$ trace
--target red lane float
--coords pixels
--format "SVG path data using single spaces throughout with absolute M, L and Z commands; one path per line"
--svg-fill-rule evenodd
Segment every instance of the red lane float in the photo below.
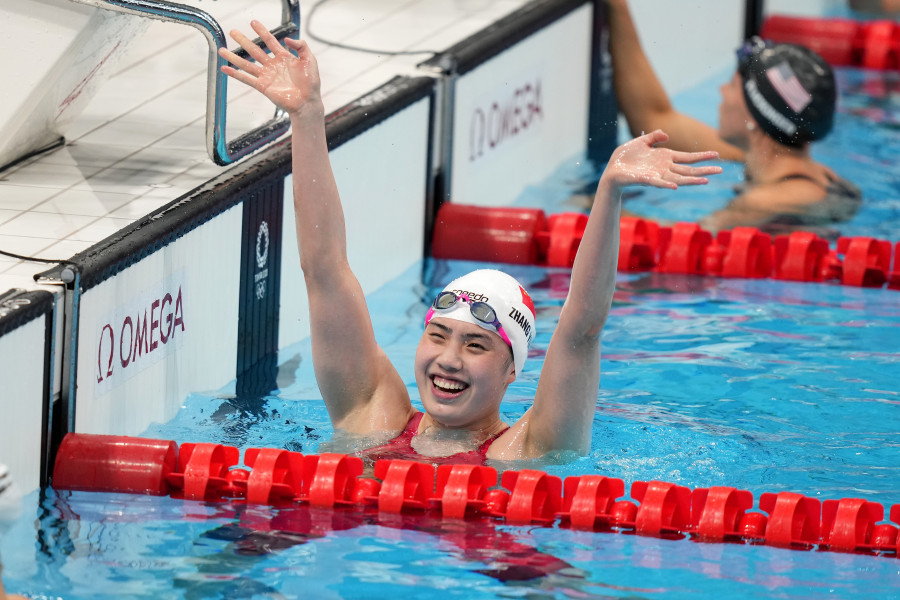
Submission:
M 773 275 L 775 279 L 798 281 L 824 281 L 828 273 L 826 259 L 829 253 L 829 243 L 810 232 L 796 232 L 788 236 L 779 236 L 775 242 L 775 269 Z
M 57 452 L 53 474 L 54 487 L 59 489 L 122 492 L 155 495 L 168 495 L 172 490 L 166 478 L 176 470 L 177 446 L 173 441 L 98 435 L 70 435 L 64 437 Z
M 698 275 L 706 273 L 704 257 L 708 248 L 712 242 L 712 236 L 709 232 L 702 229 L 695 223 L 676 223 L 672 228 L 660 228 L 659 233 L 660 245 L 659 249 L 660 259 L 656 269 L 661 272 L 666 273 L 691 274 Z
M 860 23 L 849 19 L 826 19 L 777 15 L 772 15 L 765 19 L 760 31 L 761 38 L 781 43 L 792 43 L 805 46 L 817 53 L 830 64 L 836 66 L 848 66 L 856 64 L 859 45 Z
M 283 505 L 290 502 L 316 506 L 371 511 L 383 516 L 425 512 L 448 519 L 491 518 L 514 524 L 565 525 L 582 530 L 621 530 L 651 536 L 690 535 L 704 542 L 741 541 L 789 548 L 899 555 L 900 503 L 890 507 L 890 522 L 885 522 L 883 505 L 858 498 L 820 501 L 792 492 L 762 493 L 755 511 L 751 492 L 730 487 L 690 488 L 663 481 L 634 482 L 626 499 L 624 481 L 593 474 L 561 479 L 538 470 L 507 471 L 500 475 L 491 467 L 467 465 L 434 465 L 403 460 L 375 462 L 374 477 L 365 475 L 361 458 L 336 454 L 304 455 L 279 449 L 247 449 L 244 454 L 245 469 L 238 466 L 238 450 L 217 444 L 183 444 L 180 451 L 173 441 L 69 433 L 63 440 L 56 461 L 52 482 L 55 489 L 173 495 L 179 498 Z
M 891 289 L 900 289 L 900 242 L 897 242 L 894 247 L 894 256 L 893 267 L 888 277 L 888 287 Z
M 862 23 L 857 38 L 855 64 L 864 68 L 881 70 L 890 69 L 896 69 L 898 65 L 898 47 L 900 47 L 900 31 L 893 21 L 882 20 Z
M 839 551 L 872 550 L 879 544 L 892 543 L 896 538 L 896 529 L 887 523 L 880 531 L 881 540 L 874 539 L 878 522 L 884 519 L 884 511 L 882 505 L 857 498 L 847 498 L 839 500 L 825 500 L 822 504 L 822 545 Z
M 819 541 L 820 527 L 820 504 L 818 500 L 791 492 L 781 492 L 777 494 L 769 493 L 763 493 L 759 500 L 759 508 L 769 514 L 765 529 L 765 542 L 772 545 L 781 546 L 806 546 L 811 547 Z
M 561 518 L 575 528 L 589 530 L 609 527 L 613 521 L 612 511 L 616 500 L 624 495 L 624 482 L 620 479 L 606 477 L 598 475 L 586 475 L 579 477 L 567 477 L 564 483 L 564 497 L 563 510 L 560 514 Z
M 701 540 L 712 541 L 723 541 L 741 537 L 740 524 L 747 510 L 751 509 L 753 505 L 753 497 L 749 491 L 741 490 L 731 487 L 713 487 L 708 489 L 700 488 L 693 491 L 691 497 L 692 519 L 696 526 L 694 532 Z
M 505 471 L 501 477 L 501 486 L 510 491 L 509 497 L 504 514 L 494 513 L 494 516 L 504 516 L 508 522 L 521 524 L 530 523 L 549 524 L 555 520 L 562 504 L 562 483 L 560 478 L 535 470 L 523 470 L 518 472 L 514 471 Z
M 262 449 L 250 448 L 245 451 L 244 460 L 245 464 L 252 469 L 246 482 L 236 483 L 236 487 L 245 487 L 246 502 L 260 504 L 272 504 L 281 501 L 289 501 L 303 494 L 304 474 L 303 456 L 299 453 L 269 448 Z
M 379 512 L 399 513 L 406 509 L 426 509 L 434 493 L 435 468 L 432 464 L 402 460 L 378 460 L 375 465 L 374 476 L 382 481 L 379 494 L 370 499 L 377 503 Z
M 773 265 L 773 253 L 771 236 L 752 227 L 738 227 L 733 230 L 719 232 L 716 238 L 719 248 L 723 249 L 721 253 L 722 259 L 720 268 L 709 268 L 707 272 L 716 273 L 723 277 L 738 278 L 762 278 L 767 277 L 772 273 Z M 717 262 L 714 266 L 719 267 Z
M 327 453 L 320 456 L 308 456 L 303 458 L 307 467 L 303 473 L 308 476 L 312 471 L 312 481 L 305 483 L 309 490 L 309 496 L 300 495 L 300 499 L 308 502 L 314 506 L 329 507 L 362 503 L 363 498 L 377 495 L 379 486 L 375 487 L 370 484 L 358 485 L 359 477 L 363 472 L 363 463 L 361 458 L 331 453 Z
M 561 213 L 548 216 L 548 232 L 546 236 L 539 234 L 538 238 L 548 265 L 558 267 L 571 267 L 574 263 L 576 253 L 584 234 L 588 219 L 587 215 L 580 213 Z
M 865 22 L 838 18 L 813 18 L 778 15 L 772 15 L 765 20 L 760 33 L 762 37 L 776 42 L 800 44 L 817 52 L 830 64 L 836 66 L 853 66 L 877 70 L 896 69 L 900 55 L 900 28 L 894 21 L 878 20 Z
M 548 231 L 546 216 L 543 211 L 536 209 L 516 209 L 467 206 L 453 203 L 444 203 L 438 212 L 432 240 L 432 255 L 438 258 L 454 258 L 464 260 L 488 260 L 495 262 L 518 264 L 533 264 L 539 261 L 538 233 Z
M 178 470 L 167 475 L 167 481 L 176 491 L 172 494 L 193 500 L 213 499 L 230 492 L 238 492 L 237 487 L 229 484 L 233 481 L 246 479 L 247 473 L 236 470 L 230 478 L 230 467 L 239 464 L 240 454 L 237 448 L 218 444 L 204 443 L 194 444 L 185 442 L 180 449 L 178 459 Z
M 880 287 L 887 281 L 891 260 L 891 246 L 889 242 L 866 237 L 858 237 L 854 238 L 840 237 L 837 242 L 838 252 L 845 256 L 842 271 L 842 282 L 847 285 L 870 287 Z
M 646 271 L 652 269 L 658 262 L 658 249 L 660 245 L 658 224 L 638 218 L 624 217 L 620 219 L 620 248 L 617 267 L 619 271 Z
M 798 231 L 774 238 L 754 227 L 740 227 L 720 232 L 714 237 L 695 223 L 678 223 L 668 228 L 637 217 L 622 217 L 620 221 L 620 240 L 617 270 L 630 272 L 651 271 L 735 278 L 772 278 L 782 280 L 812 282 L 836 281 L 851 286 L 900 288 L 900 241 L 893 248 L 894 261 L 891 267 L 892 246 L 890 242 L 867 237 L 841 237 L 833 249 L 828 241 L 811 232 Z M 440 208 L 435 233 L 434 256 L 438 258 L 523 263 L 526 256 L 534 264 L 558 267 L 571 267 L 587 223 L 587 216 L 580 213 L 566 213 L 545 217 L 542 211 L 534 209 L 472 207 L 446 203 Z M 510 232 L 517 232 L 508 252 L 497 250 L 510 239 Z M 458 232 L 452 230 L 461 222 L 466 225 Z M 483 216 L 489 210 L 489 218 Z
M 631 496 L 640 503 L 635 518 L 634 527 L 636 532 L 645 535 L 654 535 L 678 533 L 689 531 L 691 527 L 691 490 L 686 487 L 667 482 L 657 481 L 645 482 L 637 481 L 632 484 L 631 491 Z
M 440 509 L 443 517 L 462 519 L 467 515 L 482 509 L 486 504 L 484 498 L 490 487 L 495 486 L 497 482 L 497 471 L 491 467 L 472 465 L 442 465 L 437 468 L 436 493 L 432 503 Z

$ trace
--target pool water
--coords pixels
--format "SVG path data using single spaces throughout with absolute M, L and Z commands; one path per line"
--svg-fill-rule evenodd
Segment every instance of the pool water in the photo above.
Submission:
M 382 516 L 357 509 L 325 511 L 298 505 L 280 508 L 116 494 L 44 491 L 27 497 L 24 514 L 0 543 L 7 589 L 40 598 L 436 598 L 694 598 L 698 596 L 740 598 L 896 597 L 900 584 L 900 563 L 896 557 L 789 550 L 757 545 L 701 543 L 606 532 L 579 532 L 560 527 L 517 527 L 489 520 L 442 521 L 426 515 Z M 759 493 L 789 490 L 821 499 L 863 497 L 887 506 L 900 501 L 900 417 L 895 375 L 899 361 L 900 297 L 896 291 L 758 280 L 719 280 L 648 273 L 620 275 L 612 313 L 603 336 L 603 359 L 591 454 L 568 463 L 497 464 L 498 469 L 531 467 L 561 476 L 596 473 L 632 481 L 658 479 L 692 487 L 729 485 Z M 173 421 L 152 426 L 144 435 L 183 442 L 211 441 L 241 447 L 279 447 L 314 454 L 333 432 L 313 379 L 308 341 L 280 352 L 279 390 L 264 396 L 235 396 L 233 383 L 216 394 L 191 395 Z M 478 265 L 458 261 L 426 261 L 368 297 L 378 338 L 418 401 L 411 364 L 428 302 L 444 283 Z M 542 360 L 568 286 L 568 270 L 515 266 L 508 270 L 531 290 L 538 311 L 537 338 L 525 371 L 509 390 L 502 414 L 511 422 L 523 413 L 533 397 Z

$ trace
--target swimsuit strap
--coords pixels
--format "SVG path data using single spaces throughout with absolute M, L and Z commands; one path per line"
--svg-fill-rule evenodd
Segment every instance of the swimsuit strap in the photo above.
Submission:
M 475 450 L 466 452 L 462 452 L 451 456 L 456 456 L 475 453 L 479 454 L 483 457 L 485 457 L 490 445 L 498 438 L 510 428 L 507 426 L 500 431 L 487 439 Z M 419 413 L 411 419 L 406 428 L 396 439 L 402 438 L 411 441 L 414 436 L 420 422 L 425 413 Z M 413 432 L 407 437 L 405 437 L 408 431 Z
M 477 452 L 486 457 L 486 453 L 493 442 L 509 429 L 509 426 L 506 426 L 500 431 L 489 438 L 478 447 Z
M 831 173 L 826 170 L 825 174 L 828 181 L 828 185 L 824 185 L 822 184 L 811 176 L 803 173 L 794 173 L 783 176 L 776 182 L 779 183 L 794 180 L 803 180 L 808 181 L 825 188 L 833 184 L 837 181 L 832 175 Z M 752 184 L 754 181 L 745 171 L 745 184 Z
M 417 433 L 418 428 L 425 413 L 418 412 L 411 417 L 406 426 L 396 437 L 379 446 L 356 453 L 356 455 L 366 457 L 373 461 L 380 459 L 392 459 L 415 460 L 437 464 L 483 464 L 490 445 L 509 428 L 508 426 L 484 441 L 476 449 L 444 457 L 429 457 L 418 454 L 412 447 L 412 440 Z
M 826 172 L 826 176 L 829 181 L 829 185 L 824 185 L 812 177 L 808 175 L 800 173 L 796 173 L 787 175 L 782 177 L 778 182 L 784 182 L 794 180 L 803 180 L 811 182 L 821 187 L 826 188 L 836 181 L 831 177 L 830 173 Z
M 407 439 L 411 440 L 417 433 L 418 427 L 425 413 L 423 412 L 418 412 L 412 416 L 408 422 L 404 430 L 394 439 Z

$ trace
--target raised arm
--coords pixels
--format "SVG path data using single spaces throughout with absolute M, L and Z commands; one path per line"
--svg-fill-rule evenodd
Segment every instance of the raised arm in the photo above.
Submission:
M 663 129 L 670 136 L 666 146 L 677 150 L 688 151 L 707 149 L 718 151 L 721 158 L 728 160 L 742 160 L 742 151 L 721 139 L 714 128 L 674 109 L 666 92 L 653 69 L 643 49 L 626 0 L 607 0 L 610 25 L 610 50 L 613 67 L 613 80 L 618 105 L 627 120 L 632 135 L 637 136 L 656 129 Z
M 219 53 L 235 67 L 222 66 L 224 73 L 256 89 L 289 114 L 292 128 L 293 194 L 300 260 L 309 299 L 313 362 L 318 383 L 334 426 L 357 433 L 382 430 L 402 429 L 412 410 L 408 394 L 402 380 L 376 341 L 362 290 L 348 263 L 344 216 L 328 153 L 317 63 L 305 42 L 286 38 L 285 44 L 298 54 L 293 56 L 258 20 L 250 24 L 272 53 L 267 55 L 239 31 L 231 31 L 231 37 L 250 53 L 255 62 L 244 60 L 225 49 Z
M 718 166 L 692 167 L 692 163 L 718 157 L 715 151 L 688 153 L 653 146 L 666 142 L 667 136 L 661 131 L 655 131 L 620 146 L 613 154 L 599 182 L 589 220 L 572 269 L 570 288 L 547 352 L 533 406 L 523 418 L 523 455 L 539 456 L 552 451 L 570 450 L 585 454 L 590 448 L 591 430 L 599 386 L 600 362 L 600 336 L 609 312 L 614 291 L 618 257 L 621 192 L 625 186 L 638 185 L 675 189 L 680 185 L 695 185 L 707 183 L 705 176 L 721 172 Z

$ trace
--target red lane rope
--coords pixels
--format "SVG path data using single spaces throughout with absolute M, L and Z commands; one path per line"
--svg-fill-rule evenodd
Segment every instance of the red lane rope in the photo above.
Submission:
M 64 437 L 56 458 L 52 485 L 55 489 L 155 494 L 200 501 L 220 500 L 279 505 L 298 503 L 321 507 L 358 507 L 384 514 L 426 514 L 441 518 L 492 518 L 512 524 L 558 525 L 584 530 L 630 532 L 651 536 L 689 535 L 706 542 L 741 541 L 789 548 L 826 550 L 899 556 L 900 503 L 891 506 L 887 523 L 883 505 L 857 497 L 823 501 L 794 492 L 762 493 L 755 505 L 752 492 L 724 486 L 693 489 L 662 481 L 634 481 L 626 498 L 624 480 L 597 475 L 570 476 L 563 480 L 539 470 L 506 471 L 500 475 L 491 467 L 471 465 L 435 465 L 402 460 L 377 460 L 373 477 L 366 476 L 361 458 L 338 454 L 306 455 L 274 448 L 246 449 L 242 469 L 238 448 L 211 443 L 183 444 L 179 450 L 173 441 L 73 433 Z
M 773 238 L 755 227 L 739 227 L 713 235 L 695 223 L 678 223 L 668 228 L 636 217 L 623 217 L 620 222 L 620 241 L 618 267 L 620 271 L 650 271 L 734 278 L 770 278 L 782 280 L 813 282 L 835 281 L 848 286 L 900 288 L 900 244 L 869 237 L 840 237 L 834 246 L 814 233 L 799 231 Z M 437 258 L 544 265 L 571 268 L 587 222 L 587 214 L 564 213 L 547 216 L 542 210 L 506 207 L 494 208 L 445 203 L 438 211 L 432 245 L 432 255 Z
M 777 42 L 799 44 L 814 50 L 832 65 L 884 70 L 894 70 L 900 66 L 900 25 L 890 20 L 859 21 L 839 18 L 813 18 L 778 15 L 772 15 L 764 21 L 761 31 L 761 37 Z

